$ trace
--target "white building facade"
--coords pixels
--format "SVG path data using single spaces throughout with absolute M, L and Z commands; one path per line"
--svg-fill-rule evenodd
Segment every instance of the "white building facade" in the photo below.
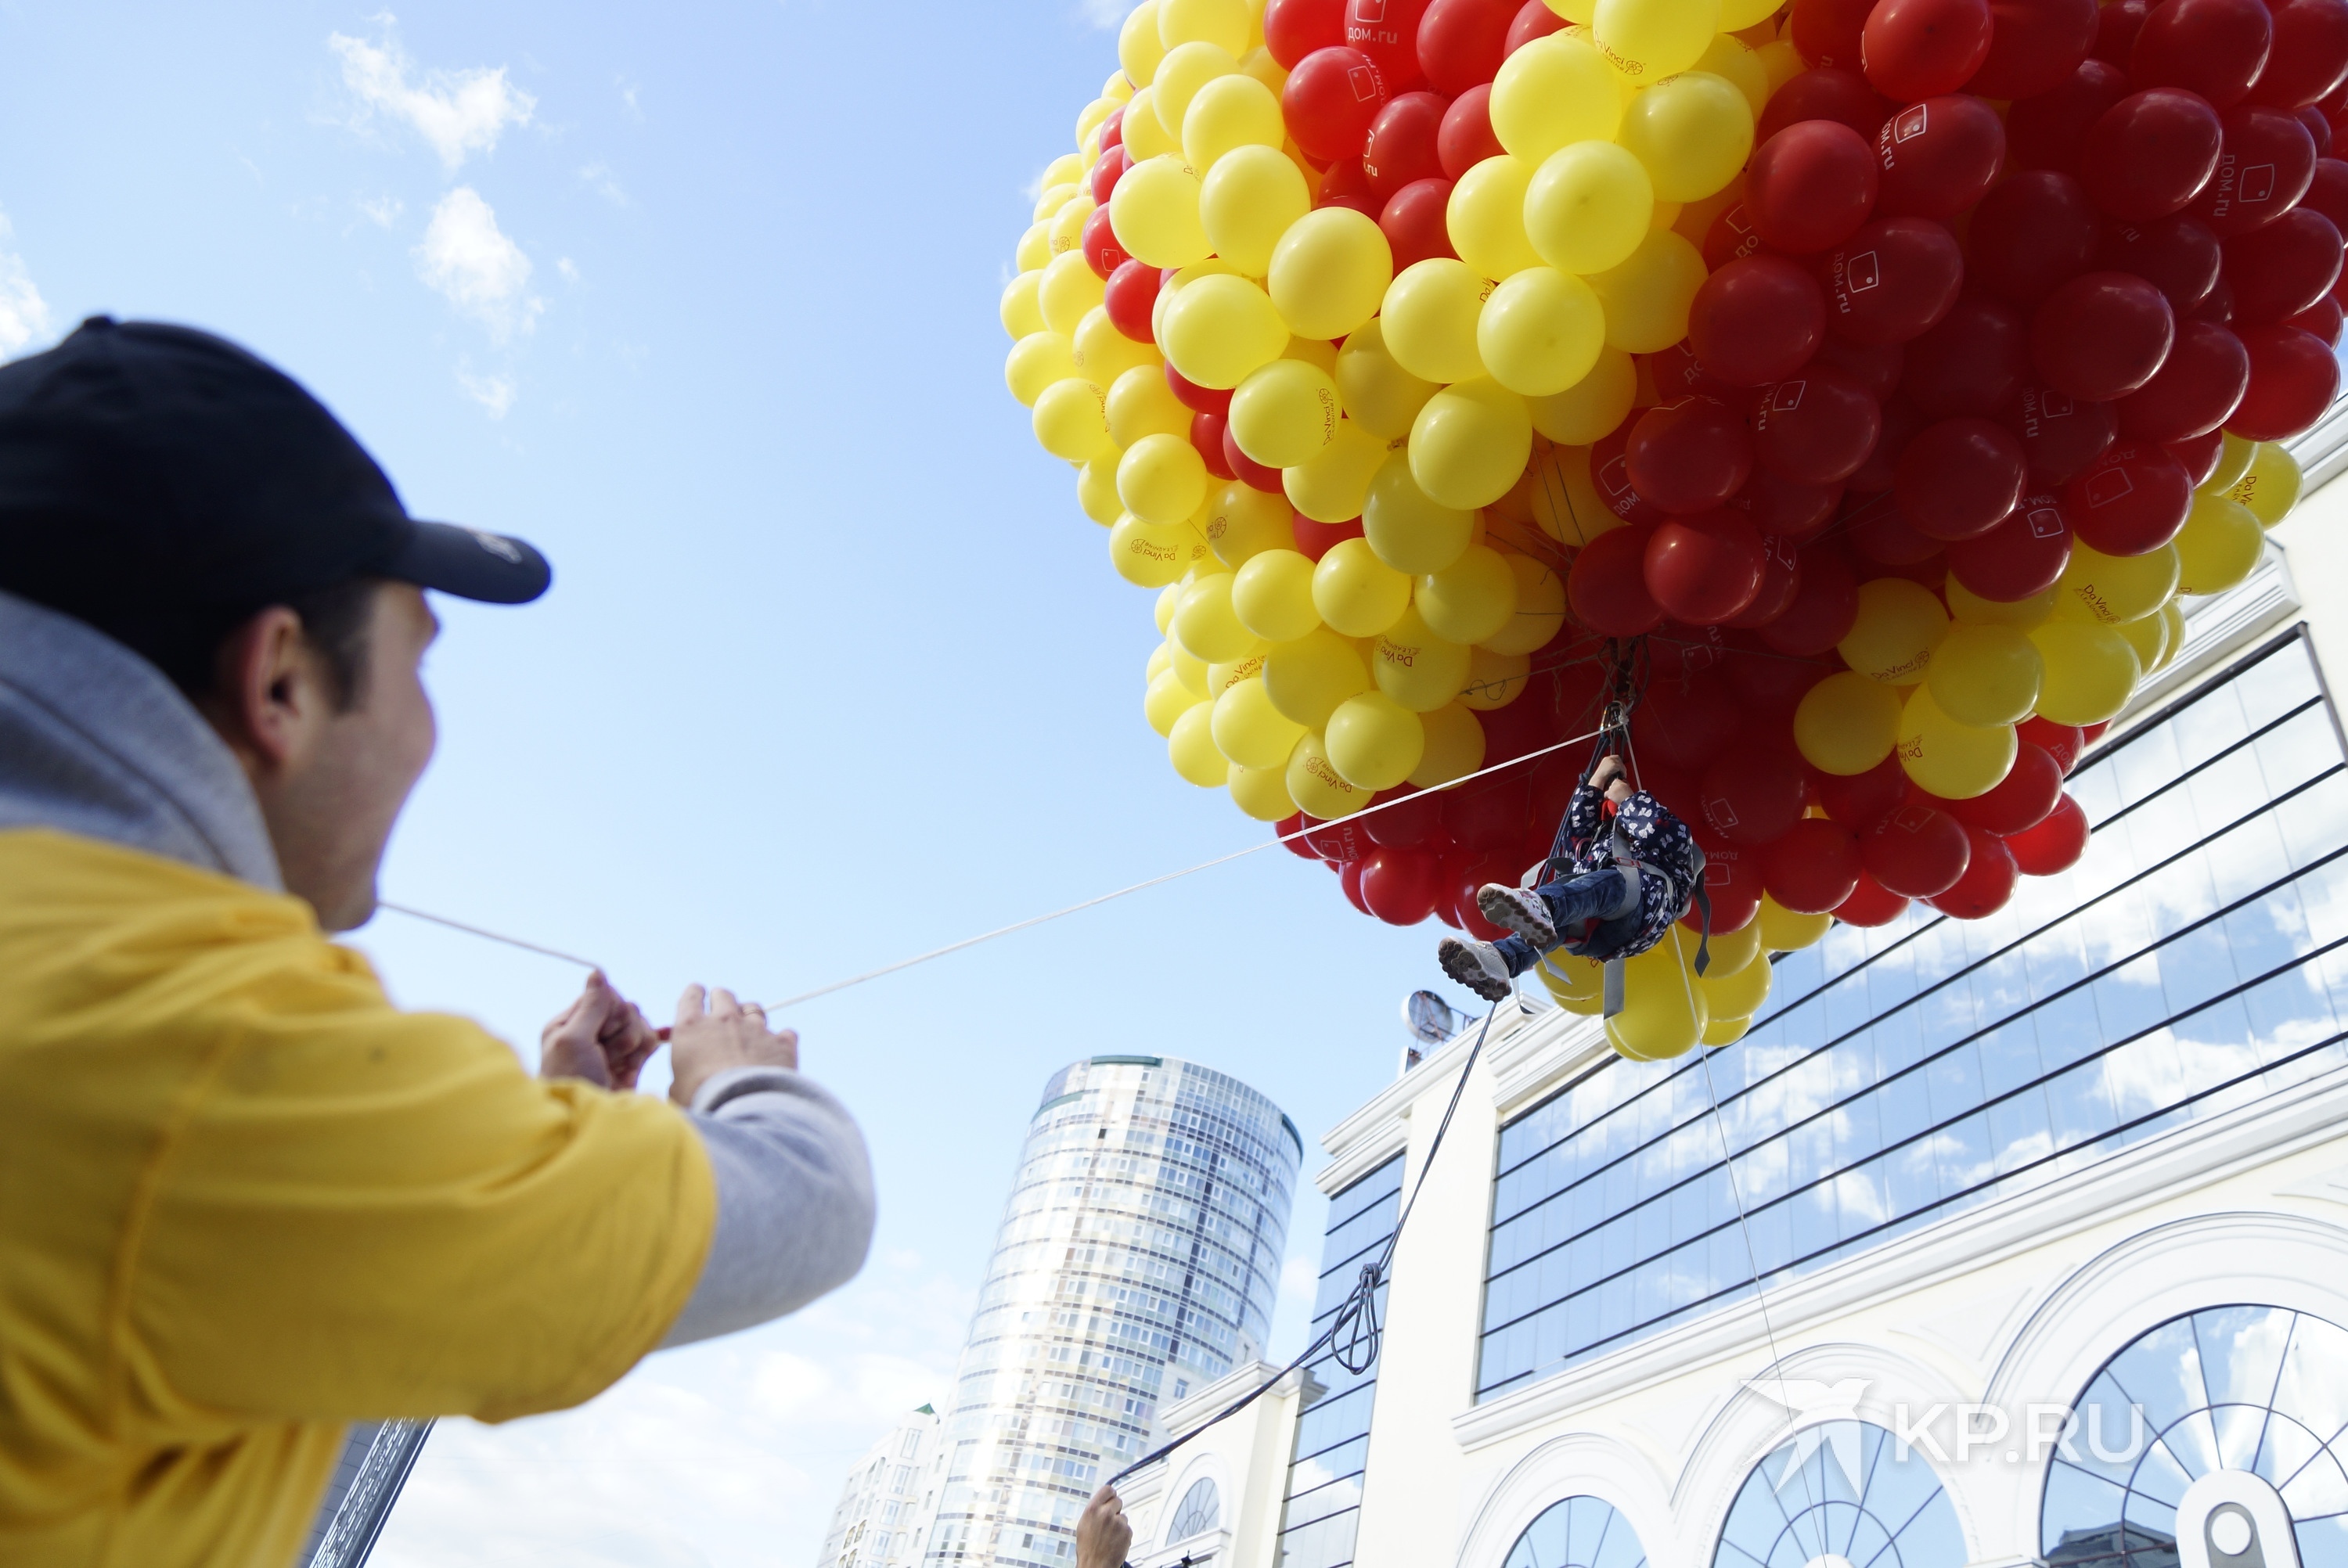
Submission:
M 1845 927 L 1778 962 L 1771 999 L 1743 1041 L 1665 1063 L 1619 1060 L 1588 1017 L 1502 1009 L 1432 1168 L 1426 1156 L 1475 1031 L 1439 1049 L 1324 1137 L 1331 1209 L 1316 1329 L 1339 1307 L 1426 1172 L 1383 1298 L 1383 1353 L 1360 1375 L 1322 1359 L 1128 1486 L 1138 1568 L 2348 1568 L 2348 754 L 2326 680 L 2348 672 L 2348 486 L 2305 500 L 2249 583 L 2188 610 L 2189 641 L 2071 777 L 2096 835 L 2071 872 L 2024 882 L 2004 912 L 1968 924 L 1917 909 L 1877 931 Z M 1251 1367 L 1163 1412 L 1170 1431 L 1189 1431 L 1272 1368 Z M 1222 1506 L 1212 1522 L 1185 1501 L 1208 1483 Z M 2318 431 L 2310 483 L 2337 467 Z
M 910 1412 L 863 1454 L 847 1479 L 828 1531 L 817 1568 L 910 1568 L 920 1561 L 927 1514 L 934 1502 L 934 1462 L 942 1422 L 931 1405 L 925 1404 Z

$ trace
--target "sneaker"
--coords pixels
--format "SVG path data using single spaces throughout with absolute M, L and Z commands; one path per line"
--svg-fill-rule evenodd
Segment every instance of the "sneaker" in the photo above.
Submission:
M 1508 970 L 1497 948 L 1490 943 L 1445 937 L 1437 949 L 1441 966 L 1447 976 L 1488 1001 L 1498 1002 L 1511 996 L 1513 989 Z
M 1486 919 L 1529 941 L 1537 950 L 1547 951 L 1558 945 L 1559 938 L 1545 902 L 1534 890 L 1499 884 L 1487 884 L 1477 894 L 1478 907 Z

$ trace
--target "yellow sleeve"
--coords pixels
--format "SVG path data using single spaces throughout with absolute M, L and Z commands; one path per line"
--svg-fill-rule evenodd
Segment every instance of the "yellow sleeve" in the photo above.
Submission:
M 466 1414 L 493 1420 L 574 1405 L 607 1388 L 659 1342 L 697 1282 L 716 1218 L 713 1177 L 692 1124 L 662 1101 L 530 1078 L 507 1047 L 467 1020 L 394 1011 L 357 957 L 313 938 L 304 962 L 278 965 L 197 1012 L 187 1027 L 223 1031 L 157 1153 L 149 1199 L 127 1239 L 124 1343 L 134 1376 L 195 1405 L 223 1411 L 317 1420 Z

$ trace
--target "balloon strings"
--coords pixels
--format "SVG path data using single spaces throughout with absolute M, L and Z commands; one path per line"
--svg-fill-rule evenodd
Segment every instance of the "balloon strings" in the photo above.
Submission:
M 376 908 L 431 923 L 592 970 L 601 970 L 602 966 L 592 960 L 520 938 L 399 904 L 378 899 Z

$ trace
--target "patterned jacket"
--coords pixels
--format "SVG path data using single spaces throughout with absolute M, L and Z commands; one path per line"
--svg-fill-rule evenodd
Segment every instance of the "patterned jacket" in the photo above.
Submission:
M 1640 790 L 1616 807 L 1610 824 L 1601 792 L 1585 783 L 1573 794 L 1555 841 L 1544 876 L 1560 879 L 1617 866 L 1617 835 L 1640 866 L 1642 902 L 1636 931 L 1617 947 L 1599 942 L 1585 956 L 1599 959 L 1636 955 L 1653 947 L 1686 911 L 1702 870 L 1702 854 L 1686 825 L 1652 795 Z

